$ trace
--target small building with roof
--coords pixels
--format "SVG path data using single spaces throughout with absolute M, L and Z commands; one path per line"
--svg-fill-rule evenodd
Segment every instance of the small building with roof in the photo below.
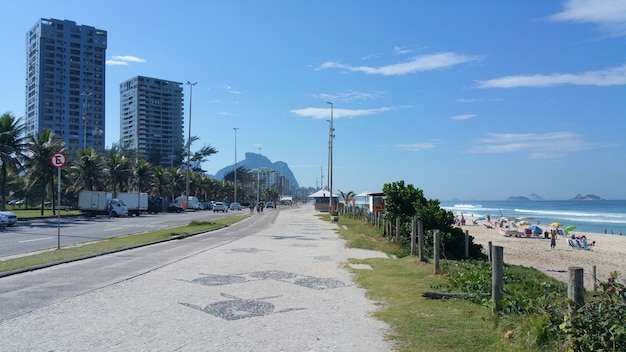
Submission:
M 325 189 L 320 189 L 320 190 L 306 197 L 314 201 L 314 207 L 316 211 L 323 212 L 329 212 L 329 204 L 331 195 L 329 191 Z M 339 199 L 338 195 L 334 194 L 332 196 L 332 201 L 335 206 L 335 208 L 338 203 Z

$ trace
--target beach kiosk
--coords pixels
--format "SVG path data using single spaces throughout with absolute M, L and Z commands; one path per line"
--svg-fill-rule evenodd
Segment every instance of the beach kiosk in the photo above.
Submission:
M 323 212 L 328 212 L 329 210 L 330 193 L 327 189 L 322 189 L 308 196 L 309 199 L 313 199 L 314 203 L 314 207 L 316 211 Z M 333 194 L 333 204 L 338 204 L 339 199 L 338 195 Z
M 374 213 L 377 212 L 384 212 L 385 208 L 385 204 L 384 200 L 386 196 L 385 193 L 379 192 L 381 193 L 369 193 L 368 195 L 370 199 L 369 200 L 370 212 Z

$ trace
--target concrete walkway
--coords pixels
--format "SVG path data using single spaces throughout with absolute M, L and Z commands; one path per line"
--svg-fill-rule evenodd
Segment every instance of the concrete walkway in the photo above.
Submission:
M 381 253 L 346 248 L 335 232 L 337 225 L 319 220 L 310 205 L 281 210 L 272 226 L 255 234 L 176 261 L 149 272 L 81 294 L 0 322 L 0 351 L 294 351 L 392 351 L 394 346 L 383 338 L 388 326 L 368 316 L 377 308 L 365 298 L 365 291 L 355 286 L 348 270 L 344 268 L 347 258 L 384 257 Z

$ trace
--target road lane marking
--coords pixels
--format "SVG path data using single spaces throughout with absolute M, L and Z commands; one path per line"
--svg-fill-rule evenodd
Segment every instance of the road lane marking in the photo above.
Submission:
M 123 229 L 123 227 L 117 227 L 115 228 L 105 229 L 102 231 L 113 231 Z
M 42 238 L 27 240 L 19 241 L 19 243 L 24 243 L 37 241 L 50 239 L 54 237 L 44 237 L 46 238 Z

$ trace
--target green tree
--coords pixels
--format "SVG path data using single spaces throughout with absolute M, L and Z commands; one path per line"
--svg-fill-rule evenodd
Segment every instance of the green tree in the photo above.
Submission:
M 201 164 L 206 161 L 207 157 L 217 153 L 217 149 L 209 145 L 205 145 L 197 151 L 191 153 L 189 161 L 190 161 L 190 171 L 203 172 L 205 171 L 201 169 Z M 185 144 L 186 150 L 182 153 L 185 158 L 185 164 L 187 160 L 187 150 L 190 150 L 191 145 L 200 138 L 196 136 L 191 136 L 191 139 Z
M 263 193 L 265 200 L 268 201 L 276 202 L 278 199 L 279 193 L 277 189 L 273 187 L 272 187 L 265 189 Z
M 114 197 L 116 196 L 118 192 L 123 190 L 125 186 L 129 184 L 132 173 L 132 169 L 131 160 L 126 156 L 122 152 L 116 145 L 105 151 L 104 161 L 105 165 L 104 171 Z
M 130 183 L 137 188 L 139 192 L 148 192 L 151 188 L 153 182 L 154 176 L 153 168 L 151 163 L 143 159 L 139 159 L 133 167 L 133 181 Z
M 46 197 L 54 200 L 54 177 L 57 173 L 56 168 L 51 164 L 50 159 L 53 153 L 58 152 L 63 152 L 65 149 L 63 140 L 57 138 L 52 130 L 48 129 L 43 129 L 40 134 L 32 135 L 28 137 L 29 143 L 29 153 L 25 160 L 25 170 L 26 186 L 29 190 L 34 187 L 40 187 L 41 194 L 46 195 L 41 198 L 40 208 L 42 217 L 44 213 L 44 203 Z
M 386 197 L 385 202 L 385 213 L 388 218 L 393 219 L 400 217 L 402 221 L 415 217 L 422 208 L 422 204 L 426 204 L 426 200 L 421 189 L 415 187 L 411 184 L 405 186 L 404 179 L 390 184 L 386 184 L 382 187 Z
M 6 194 L 7 174 L 8 170 L 19 171 L 24 154 L 28 147 L 27 141 L 23 134 L 24 130 L 24 126 L 20 119 L 16 119 L 12 113 L 4 113 L 0 118 L 0 179 L 1 204 L 0 209 L 4 209 L 6 202 Z
M 441 243 L 445 257 L 449 259 L 460 259 L 464 258 L 464 234 L 462 229 L 453 227 L 454 219 L 452 212 L 442 209 L 438 200 L 427 200 L 423 195 L 423 190 L 416 188 L 411 184 L 405 185 L 403 180 L 383 185 L 383 191 L 386 195 L 385 204 L 385 214 L 388 219 L 393 219 L 400 218 L 402 225 L 401 232 L 407 240 L 410 234 L 409 219 L 416 218 L 423 221 L 425 232 L 429 233 L 436 229 L 441 231 Z M 469 252 L 470 258 L 484 259 L 485 255 L 482 252 L 482 246 L 478 244 L 473 244 L 473 239 L 470 235 Z M 425 238 L 425 248 L 432 248 L 433 239 L 432 234 L 428 234 Z
M 346 193 L 339 191 L 344 201 L 346 207 L 353 207 L 355 202 L 355 195 L 356 195 L 353 191 L 349 191 Z
M 102 190 L 103 186 L 102 177 L 102 171 L 104 167 L 104 161 L 103 156 L 98 153 L 91 147 L 77 151 L 77 157 L 71 164 L 70 168 L 73 180 L 74 180 L 69 189 L 74 192 L 78 192 L 81 190 L 91 190 L 93 191 Z

